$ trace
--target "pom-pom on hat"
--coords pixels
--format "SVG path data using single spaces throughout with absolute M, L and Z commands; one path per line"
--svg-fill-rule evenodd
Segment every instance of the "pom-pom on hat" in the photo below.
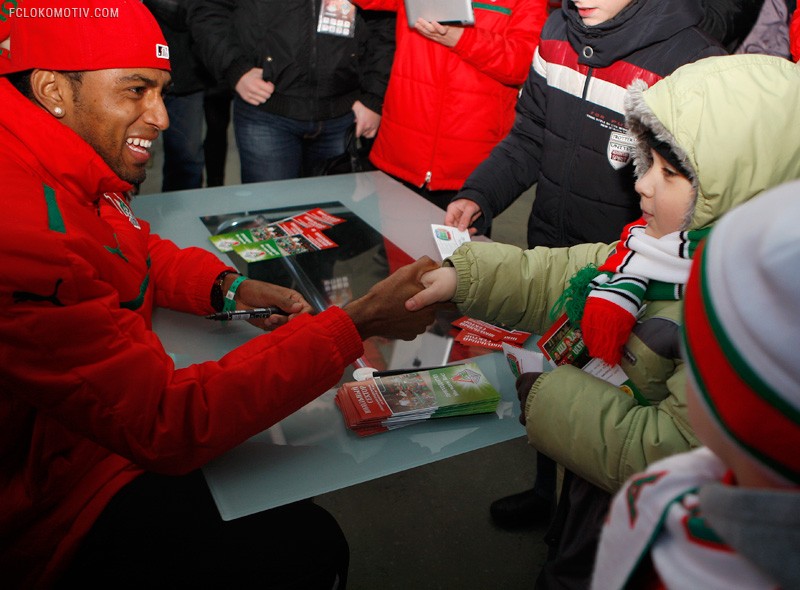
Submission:
M 43 69 L 63 71 L 89 71 L 122 68 L 151 68 L 170 71 L 168 46 L 159 26 L 148 9 L 138 0 L 18 0 L 16 7 L 10 12 L 10 60 L 2 66 L 2 74 L 36 69 Z
M 793 181 L 770 190 L 725 214 L 711 232 L 704 247 L 695 258 L 685 295 L 683 342 L 689 377 L 705 409 L 729 440 L 782 481 L 800 486 L 800 307 L 798 303 L 800 282 L 800 181 Z

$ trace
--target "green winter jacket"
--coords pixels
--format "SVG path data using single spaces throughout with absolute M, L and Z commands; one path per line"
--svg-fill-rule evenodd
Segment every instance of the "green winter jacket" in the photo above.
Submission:
M 709 227 L 726 211 L 770 187 L 800 176 L 800 68 L 787 60 L 764 55 L 741 55 L 708 58 L 681 68 L 649 89 L 635 83 L 626 96 L 627 119 L 640 148 L 636 163 L 639 174 L 649 167 L 649 151 L 640 136 L 646 129 L 670 144 L 692 174 L 698 195 L 689 229 Z M 629 476 L 644 469 L 651 462 L 699 445 L 686 416 L 684 371 L 678 337 L 683 303 L 674 301 L 650 301 L 625 346 L 621 367 L 651 405 L 641 405 L 617 388 L 571 366 L 562 366 L 542 375 L 533 386 L 526 405 L 528 439 L 532 445 L 578 475 L 613 493 Z M 614 244 L 584 244 L 569 248 L 523 250 L 509 245 L 475 242 L 464 245 L 446 262 L 457 270 L 458 285 L 454 301 L 466 316 L 543 334 L 551 323 L 549 311 L 575 272 L 590 263 L 601 265 L 614 248 Z

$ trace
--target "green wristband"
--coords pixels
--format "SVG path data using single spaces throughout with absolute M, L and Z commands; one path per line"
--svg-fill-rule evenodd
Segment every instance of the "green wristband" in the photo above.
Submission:
M 246 276 L 239 276 L 234 280 L 226 294 L 224 298 L 223 309 L 222 311 L 234 311 L 236 307 L 236 303 L 234 298 L 237 291 L 242 282 L 248 279 Z

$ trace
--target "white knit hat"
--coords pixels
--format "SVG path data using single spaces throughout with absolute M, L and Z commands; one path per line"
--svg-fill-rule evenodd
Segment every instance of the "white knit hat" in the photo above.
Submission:
M 758 462 L 785 481 L 800 485 L 800 224 L 800 181 L 793 181 L 770 190 L 725 214 L 710 233 L 706 243 L 695 257 L 685 296 L 684 351 L 690 377 L 706 410 L 731 440 Z

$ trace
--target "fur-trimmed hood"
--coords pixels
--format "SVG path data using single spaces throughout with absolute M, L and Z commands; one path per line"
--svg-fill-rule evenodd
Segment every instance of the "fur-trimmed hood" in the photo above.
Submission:
M 638 177 L 650 167 L 650 151 L 644 136 L 646 130 L 669 144 L 686 169 L 692 172 L 692 181 L 698 194 L 688 230 L 710 226 L 726 211 L 772 186 L 800 177 L 800 67 L 784 58 L 754 54 L 707 58 L 680 68 L 648 89 L 645 83 L 637 80 L 628 89 L 625 100 L 626 122 L 637 143 L 634 160 Z

